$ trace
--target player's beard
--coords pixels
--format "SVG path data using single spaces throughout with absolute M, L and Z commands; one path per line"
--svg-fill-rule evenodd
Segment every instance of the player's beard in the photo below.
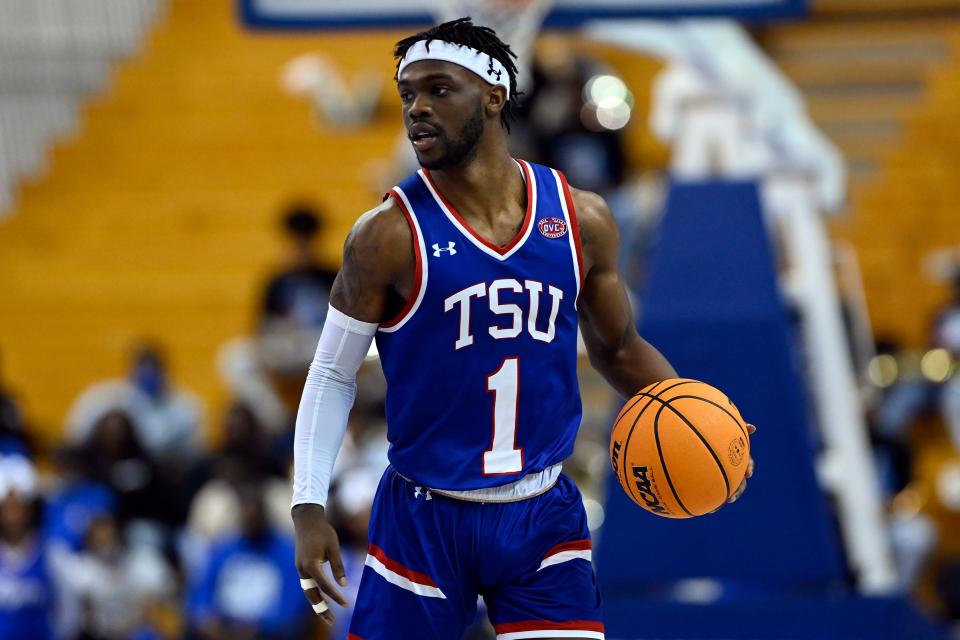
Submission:
M 432 161 L 420 161 L 421 166 L 430 170 L 440 170 L 468 165 L 476 155 L 485 126 L 485 122 L 481 105 L 478 103 L 475 111 L 464 125 L 457 139 L 451 139 L 442 129 L 438 133 L 438 137 L 446 151 L 444 155 Z

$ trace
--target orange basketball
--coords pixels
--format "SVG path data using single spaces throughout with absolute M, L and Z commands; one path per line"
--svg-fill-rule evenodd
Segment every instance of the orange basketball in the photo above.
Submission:
M 616 419 L 611 437 L 610 456 L 613 468 L 623 489 L 634 502 L 654 514 L 670 518 L 687 518 L 706 514 L 723 505 L 744 479 L 750 455 L 750 445 L 746 426 L 738 410 L 725 394 L 710 385 L 691 379 L 669 379 L 648 386 L 630 398 Z

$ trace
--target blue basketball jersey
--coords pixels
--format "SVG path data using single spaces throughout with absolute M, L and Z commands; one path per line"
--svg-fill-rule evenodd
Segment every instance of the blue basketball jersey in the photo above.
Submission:
M 0 558 L 0 638 L 26 638 L 44 640 L 55 638 L 52 627 L 52 613 L 55 608 L 56 594 L 44 541 L 36 536 L 32 547 L 22 552 L 5 552 L 5 557 Z
M 577 299 L 582 281 L 579 232 L 568 186 L 559 171 L 519 160 L 527 188 L 527 211 L 519 232 L 510 244 L 500 248 L 476 234 L 436 187 L 428 170 L 420 170 L 390 191 L 413 231 L 416 262 L 415 284 L 405 309 L 389 322 L 381 324 L 376 338 L 387 383 L 386 406 L 390 461 L 400 474 L 435 489 L 466 490 L 503 485 L 560 462 L 571 454 L 581 418 L 581 403 L 577 378 Z

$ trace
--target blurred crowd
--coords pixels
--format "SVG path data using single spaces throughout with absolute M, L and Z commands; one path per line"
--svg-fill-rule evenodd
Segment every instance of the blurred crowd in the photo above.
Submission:
M 292 422 L 264 424 L 264 409 L 249 402 L 243 384 L 222 417 L 217 440 L 210 444 L 201 403 L 194 394 L 173 384 L 161 344 L 145 342 L 134 346 L 125 378 L 95 382 L 80 394 L 65 417 L 62 442 L 52 447 L 38 447 L 12 389 L 0 383 L 0 637 L 97 639 L 228 638 L 298 639 L 310 636 L 313 616 L 303 599 L 293 560 L 292 523 L 289 516 Z M 318 331 L 323 322 L 335 270 L 318 265 L 311 250 L 321 230 L 322 217 L 302 203 L 288 209 L 282 222 L 291 244 L 289 263 L 266 285 L 260 310 L 258 350 L 269 363 L 270 337 Z M 365 551 L 365 519 L 379 472 L 385 467 L 386 440 L 380 436 L 382 407 L 360 401 L 341 466 L 340 498 L 334 510 L 347 550 Z M 279 388 L 305 373 L 288 364 L 274 369 L 264 363 L 265 376 L 277 378 Z M 308 349 L 299 359 L 308 362 L 313 349 Z
M 957 624 L 960 620 L 960 500 L 960 264 L 960 260 L 949 268 L 947 280 L 949 295 L 941 309 L 932 319 L 927 343 L 918 347 L 907 346 L 894 339 L 877 340 L 876 355 L 867 366 L 865 404 L 871 428 L 871 437 L 882 489 L 889 509 L 890 537 L 897 562 L 902 590 L 917 594 L 934 611 Z

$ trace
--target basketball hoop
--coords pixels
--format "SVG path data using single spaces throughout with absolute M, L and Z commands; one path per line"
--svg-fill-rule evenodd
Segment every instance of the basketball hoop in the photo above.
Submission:
M 553 0 L 455 0 L 432 0 L 434 15 L 438 22 L 443 22 L 469 16 L 473 18 L 474 23 L 492 28 L 503 41 L 510 45 L 517 57 L 517 66 L 519 71 L 518 84 L 522 91 L 530 79 L 530 65 L 534 43 L 543 21 L 553 4 Z

